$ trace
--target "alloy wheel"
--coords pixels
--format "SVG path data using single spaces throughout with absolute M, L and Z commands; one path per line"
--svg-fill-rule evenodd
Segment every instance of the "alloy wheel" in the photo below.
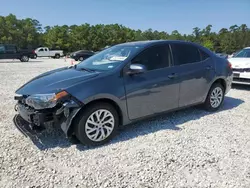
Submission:
M 115 120 L 113 114 L 109 111 L 105 109 L 99 109 L 91 114 L 88 118 L 85 124 L 85 130 L 87 137 L 91 140 L 95 142 L 99 142 L 104 140 L 111 135 L 115 125 Z
M 211 93 L 210 99 L 210 103 L 213 108 L 215 108 L 219 107 L 219 106 L 221 103 L 223 99 L 223 92 L 222 88 L 218 87 L 215 87 Z

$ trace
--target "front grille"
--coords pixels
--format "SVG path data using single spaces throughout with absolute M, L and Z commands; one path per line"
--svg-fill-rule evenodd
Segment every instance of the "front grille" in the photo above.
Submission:
M 233 71 L 238 72 L 250 72 L 250 68 L 233 68 Z
M 242 82 L 246 83 L 250 83 L 250 79 L 244 78 L 233 78 L 233 81 Z

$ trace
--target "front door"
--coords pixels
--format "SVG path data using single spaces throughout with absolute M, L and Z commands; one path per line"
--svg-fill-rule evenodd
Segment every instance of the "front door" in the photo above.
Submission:
M 50 55 L 49 49 L 48 48 L 44 48 L 43 56 L 45 57 L 49 57 Z
M 209 84 L 213 79 L 215 74 L 214 67 L 214 63 L 212 59 L 207 54 L 197 47 L 191 44 L 183 44 L 177 43 L 179 44 L 171 44 L 171 48 L 173 53 L 174 61 L 174 66 L 177 68 L 180 81 L 179 107 L 182 107 L 202 102 L 206 98 Z
M 176 67 L 171 67 L 171 55 L 168 44 L 164 45 L 154 46 L 147 49 L 142 52 L 136 57 L 132 60 L 132 64 L 135 63 L 143 64 L 148 70 L 144 73 L 136 75 L 125 75 L 124 78 L 125 88 L 127 100 L 127 106 L 129 117 L 131 120 L 154 114 L 173 109 L 178 107 L 179 89 L 179 84 L 177 80 L 173 76 L 176 71 Z

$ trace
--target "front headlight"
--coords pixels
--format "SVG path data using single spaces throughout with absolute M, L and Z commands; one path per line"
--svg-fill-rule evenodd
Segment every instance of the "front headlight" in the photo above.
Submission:
M 38 110 L 41 109 L 51 108 L 55 107 L 59 99 L 68 95 L 69 94 L 65 91 L 63 91 L 56 94 L 54 93 L 48 94 L 35 94 L 30 96 L 26 98 L 26 104 Z

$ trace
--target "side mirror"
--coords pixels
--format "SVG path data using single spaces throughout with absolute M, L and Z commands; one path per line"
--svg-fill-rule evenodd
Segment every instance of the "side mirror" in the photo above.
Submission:
M 127 73 L 127 74 L 131 75 L 136 74 L 140 74 L 146 72 L 146 67 L 144 65 L 140 64 L 131 64 Z

